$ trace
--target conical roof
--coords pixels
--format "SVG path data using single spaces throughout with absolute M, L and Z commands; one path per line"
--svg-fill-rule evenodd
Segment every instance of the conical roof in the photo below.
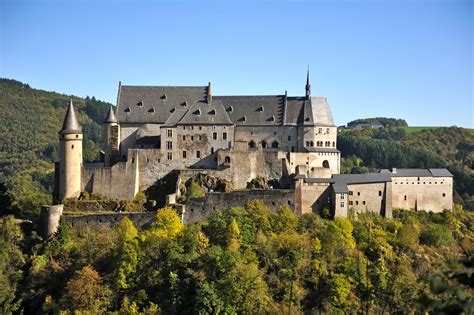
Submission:
M 82 131 L 77 119 L 74 109 L 72 99 L 71 99 L 69 104 L 63 124 L 62 128 L 60 132 L 63 133 L 82 133 Z
M 111 106 L 108 113 L 106 118 L 105 123 L 116 123 L 118 122 L 112 106 Z

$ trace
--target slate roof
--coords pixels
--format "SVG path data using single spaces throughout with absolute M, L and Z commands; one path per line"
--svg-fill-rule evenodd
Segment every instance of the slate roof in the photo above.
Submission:
M 371 173 L 366 174 L 334 174 L 333 177 L 335 183 L 344 184 L 357 184 L 370 183 L 391 182 L 391 174 Z
M 200 102 L 196 101 L 189 109 L 183 117 L 179 120 L 178 125 L 191 124 L 204 124 L 227 125 L 232 125 L 233 123 L 229 117 L 221 101 L 213 98 L 212 102 L 210 104 L 206 102 Z
M 105 118 L 105 123 L 117 123 L 117 119 L 112 106 L 111 106 L 107 115 L 106 120 Z
M 409 169 L 397 168 L 395 173 L 388 169 L 381 169 L 378 173 L 385 174 L 389 174 L 393 177 L 432 177 L 430 176 L 437 177 L 452 177 L 453 175 L 446 169 L 415 169 L 417 168 Z
M 82 133 L 82 130 L 79 124 L 75 113 L 73 103 L 71 98 L 62 127 L 60 133 Z
M 342 194 L 340 193 L 348 194 L 349 191 L 346 183 L 334 183 L 332 186 L 333 189 L 335 193 L 337 193 Z
M 453 174 L 448 171 L 450 170 L 444 169 L 431 169 L 433 168 L 429 169 L 429 170 L 434 177 L 453 177 Z
M 263 126 L 276 126 L 284 124 L 303 124 L 327 126 L 335 126 L 332 117 L 326 97 L 288 97 L 284 95 L 272 95 L 268 96 L 212 96 L 213 103 L 218 100 L 227 115 L 220 113 L 220 105 L 216 104 L 216 110 L 219 114 L 213 119 L 227 124 L 229 119 L 234 125 Z M 168 120 L 177 109 L 188 109 L 198 103 L 197 107 L 207 105 L 208 86 L 185 87 L 167 86 L 132 86 L 120 85 L 117 101 L 116 116 L 119 123 L 154 123 L 163 124 Z M 182 123 L 212 123 L 212 117 L 198 119 L 199 122 L 190 115 L 185 115 Z
M 140 123 L 164 123 L 171 115 L 173 109 L 189 107 L 196 101 L 204 101 L 207 97 L 207 86 L 188 87 L 184 86 L 129 86 L 121 85 L 119 91 L 117 103 L 117 117 L 119 122 Z
M 164 124 L 164 128 L 165 127 L 177 126 L 175 125 L 181 120 L 188 110 L 179 108 L 172 112 L 171 114 Z
M 338 149 L 334 148 L 330 148 L 312 147 L 306 147 L 306 150 L 309 152 L 317 152 L 334 153 L 339 153 L 340 151 Z
M 274 96 L 213 96 L 213 99 L 221 101 L 232 122 L 236 125 L 280 125 L 282 124 L 285 99 L 285 95 L 278 95 Z

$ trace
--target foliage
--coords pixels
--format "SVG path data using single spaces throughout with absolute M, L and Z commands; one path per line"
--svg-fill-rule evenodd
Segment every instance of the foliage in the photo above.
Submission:
M 149 229 L 140 232 L 127 217 L 120 221 L 114 229 L 93 231 L 78 235 L 70 226 L 61 222 L 59 232 L 51 242 L 41 243 L 33 234 L 26 236 L 12 217 L 4 219 L 0 236 L 1 253 L 0 258 L 0 300 L 3 313 L 16 312 L 33 313 L 39 310 L 45 313 L 75 312 L 90 313 L 140 314 L 289 313 L 375 313 L 472 313 L 473 301 L 471 266 L 473 254 L 473 214 L 457 206 L 453 212 L 431 213 L 395 210 L 393 220 L 366 213 L 327 221 L 314 213 L 297 216 L 285 208 L 273 213 L 262 201 L 253 201 L 244 206 L 214 211 L 207 222 L 184 226 L 173 208 L 164 208 L 158 211 L 156 220 Z
M 408 126 L 407 122 L 405 120 L 401 119 L 390 118 L 382 117 L 375 117 L 377 118 L 372 118 L 358 119 L 351 121 L 347 123 L 348 127 L 354 126 L 358 124 L 380 123 L 381 124 L 386 128 L 391 127 L 404 127 Z

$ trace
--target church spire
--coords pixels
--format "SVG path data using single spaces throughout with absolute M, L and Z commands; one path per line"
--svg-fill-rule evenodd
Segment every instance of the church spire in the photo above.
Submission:
M 70 101 L 66 114 L 64 121 L 62 126 L 61 133 L 82 133 L 81 127 L 80 127 L 75 113 L 73 103 L 71 98 Z
M 310 71 L 309 66 L 308 64 L 307 77 L 307 79 L 305 88 L 306 92 L 306 97 L 309 98 L 311 94 L 310 76 Z

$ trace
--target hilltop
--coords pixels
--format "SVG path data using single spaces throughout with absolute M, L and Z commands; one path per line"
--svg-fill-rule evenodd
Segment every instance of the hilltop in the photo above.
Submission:
M 18 81 L 7 79 L 0 79 L 0 144 L 0 208 L 12 207 L 33 212 L 43 203 L 50 203 L 54 169 L 54 162 L 58 160 L 58 131 L 60 130 L 68 102 L 72 97 L 84 134 L 84 160 L 89 161 L 97 160 L 103 140 L 102 132 L 102 122 L 111 104 L 99 101 L 94 98 L 84 98 L 40 90 Z

